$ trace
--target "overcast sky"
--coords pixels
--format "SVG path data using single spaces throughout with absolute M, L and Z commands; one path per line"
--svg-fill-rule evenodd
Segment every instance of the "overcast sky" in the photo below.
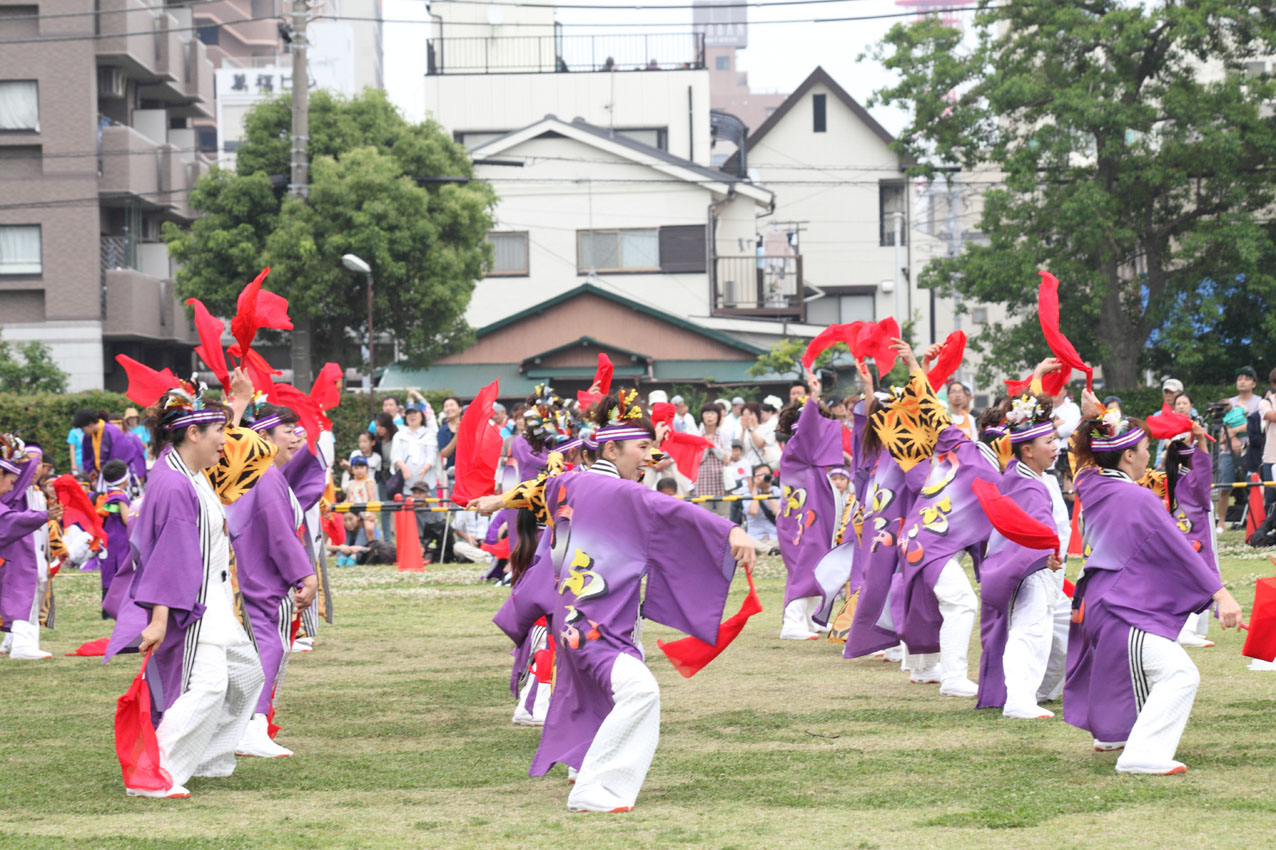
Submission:
M 820 64 L 857 100 L 866 105 L 873 91 L 891 82 L 891 74 L 869 57 L 860 62 L 856 59 L 877 43 L 893 24 L 908 21 L 908 17 L 879 20 L 812 23 L 765 23 L 769 21 L 802 20 L 890 14 L 906 12 L 892 0 L 837 0 L 810 5 L 771 6 L 749 10 L 748 47 L 740 53 L 738 68 L 748 72 L 752 91 L 790 93 Z M 385 81 L 390 98 L 413 120 L 421 120 L 429 106 L 424 101 L 425 43 L 429 30 L 425 4 L 418 0 L 385 0 L 383 15 L 388 20 L 420 20 L 421 24 L 387 23 L 384 28 Z M 559 9 L 557 19 L 564 24 L 601 24 L 597 27 L 571 26 L 566 31 L 577 35 L 608 31 L 606 24 L 634 21 L 653 24 L 676 24 L 671 27 L 625 28 L 626 33 L 691 31 L 691 11 L 686 9 L 652 11 Z M 902 111 L 878 106 L 870 109 L 875 118 L 894 134 L 904 126 L 907 117 Z M 619 7 L 645 3 L 688 6 L 691 0 L 572 0 Z M 968 23 L 972 13 L 961 14 Z

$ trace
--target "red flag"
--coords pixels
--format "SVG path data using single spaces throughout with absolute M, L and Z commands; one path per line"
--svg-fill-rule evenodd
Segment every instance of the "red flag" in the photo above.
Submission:
M 320 409 L 325 412 L 339 406 L 344 375 L 342 369 L 336 362 L 328 362 L 323 366 L 315 380 L 310 394 Z
M 937 391 L 945 385 L 960 365 L 964 356 L 967 339 L 964 331 L 956 330 L 948 335 L 933 367 L 927 375 L 932 390 Z
M 1058 551 L 1060 544 L 1057 531 L 1030 516 L 1013 500 L 1001 494 L 993 482 L 981 479 L 972 482 L 972 489 L 994 528 L 1008 540 L 1030 549 Z
M 811 372 L 816 359 L 825 351 L 840 342 L 847 344 L 853 357 L 860 359 L 861 355 L 859 351 L 858 342 L 860 329 L 868 323 L 856 321 L 851 323 L 830 325 L 810 342 L 801 360 L 805 372 Z
M 115 745 L 122 772 L 124 783 L 127 788 L 156 791 L 170 789 L 173 783 L 170 775 L 160 766 L 160 755 L 154 727 L 151 718 L 151 691 L 145 680 L 145 670 L 152 653 L 148 650 L 144 656 L 139 670 L 128 690 L 118 699 L 115 720 Z
M 194 308 L 194 319 L 201 344 L 195 348 L 195 352 L 209 369 L 218 378 L 224 390 L 229 391 L 229 374 L 224 351 L 221 344 L 221 337 L 225 327 L 222 321 L 213 317 L 199 299 L 189 298 L 186 303 Z
M 255 350 L 250 349 L 241 358 L 241 365 L 247 371 L 256 391 L 267 393 L 274 384 L 274 375 L 282 375 L 282 371 L 275 369 Z M 228 351 L 234 356 L 241 357 L 237 343 Z
M 1059 280 L 1053 275 L 1045 270 L 1039 272 L 1042 279 L 1038 296 L 1038 310 L 1041 327 L 1050 350 L 1063 364 L 1064 382 L 1070 376 L 1071 370 L 1076 369 L 1086 373 L 1086 390 L 1092 390 L 1093 369 L 1083 361 L 1073 345 L 1060 331 L 1060 311 L 1058 293 Z
M 599 393 L 591 393 L 587 390 L 577 392 L 577 403 L 583 407 L 596 403 L 603 397 L 609 394 L 614 371 L 614 365 L 606 353 L 601 352 L 597 354 L 598 364 L 591 386 L 597 384 L 599 388 Z
M 289 304 L 287 299 L 275 293 L 265 290 L 260 290 L 257 297 L 256 321 L 259 328 L 282 330 L 293 330 L 293 324 L 288 314 Z
M 658 640 L 657 644 L 681 676 L 689 678 L 717 657 L 739 635 L 748 619 L 762 611 L 750 569 L 745 566 L 749 589 L 740 610 L 720 625 L 716 643 L 712 645 L 691 636 L 667 643 Z
M 1066 384 L 1071 369 L 1061 368 L 1042 377 L 1042 392 L 1053 398 L 1061 392 Z M 1013 398 L 1029 391 L 1032 383 L 1032 375 L 1022 380 L 1005 380 L 1008 394 Z
M 1258 580 L 1246 638 L 1241 655 L 1266 661 L 1276 661 L 1276 576 Z
M 52 481 L 58 502 L 62 505 L 64 512 L 62 522 L 64 528 L 73 525 L 78 525 L 86 532 L 93 536 L 99 544 L 106 544 L 107 536 L 99 515 L 78 481 L 71 474 L 65 473 Z
M 86 642 L 82 644 L 75 650 L 64 654 L 67 656 L 94 657 L 103 657 L 110 640 L 110 636 Z
M 1153 439 L 1169 439 L 1180 434 L 1192 431 L 1192 423 L 1189 417 L 1172 411 L 1170 405 L 1166 402 L 1159 413 L 1147 417 L 1145 423 L 1150 434 Z
M 879 376 L 883 376 L 892 370 L 897 360 L 897 354 L 891 346 L 893 339 L 900 337 L 900 330 L 895 318 L 889 317 L 876 323 L 865 323 L 859 330 L 857 342 L 860 356 L 873 358 L 877 364 Z
M 142 407 L 151 407 L 166 391 L 180 386 L 180 381 L 168 368 L 158 372 L 123 354 L 118 354 L 115 359 L 125 370 L 129 382 L 126 396 L 132 401 Z
M 503 441 L 498 431 L 490 422 L 500 380 L 495 380 L 478 392 L 473 401 L 466 407 L 458 427 L 455 457 L 455 478 L 452 501 L 462 507 L 472 499 L 491 494 L 495 488 L 495 471 L 500 458 Z
M 676 413 L 676 409 L 673 404 L 665 402 L 657 402 L 651 405 L 651 410 L 650 417 L 653 425 L 658 425 L 662 422 L 672 428 L 673 419 Z
M 344 544 L 346 537 L 345 527 L 341 516 L 333 512 L 330 512 L 321 519 L 321 526 L 330 544 L 336 546 Z
M 495 556 L 499 560 L 508 560 L 510 553 L 510 538 L 507 536 L 502 538 L 495 543 L 480 543 L 480 548 L 484 551 Z
M 298 415 L 300 423 L 305 430 L 307 443 L 312 451 L 326 418 L 322 414 L 314 400 L 307 394 L 286 383 L 274 383 L 267 391 L 267 398 L 270 403 L 289 408 Z
M 697 480 L 701 461 L 706 450 L 713 447 L 713 443 L 700 435 L 680 432 L 670 432 L 659 448 L 673 459 L 679 472 L 694 484 Z
M 242 290 L 237 299 L 237 312 L 231 323 L 231 331 L 237 342 L 241 355 L 250 349 L 258 328 L 257 317 L 257 307 L 258 295 L 263 281 L 270 271 L 268 266 L 251 282 Z

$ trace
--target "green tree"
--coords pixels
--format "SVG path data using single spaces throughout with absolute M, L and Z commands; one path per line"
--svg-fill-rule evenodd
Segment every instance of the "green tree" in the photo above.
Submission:
M 365 280 L 342 269 L 341 255 L 352 252 L 371 264 L 375 280 L 373 314 L 374 326 L 393 335 L 407 361 L 419 367 L 467 345 L 473 333 L 462 318 L 477 280 L 482 277 L 492 254 L 486 238 L 496 197 L 489 185 L 474 179 L 470 158 L 435 121 L 409 124 L 380 91 L 369 90 L 349 100 L 320 90 L 310 98 L 310 188 L 306 202 L 286 197 L 283 177 L 289 171 L 289 101 L 285 96 L 257 104 L 245 119 L 245 142 L 237 151 L 236 171 L 212 169 L 191 194 L 191 205 L 203 214 L 188 231 L 167 225 L 163 235 L 175 259 L 183 265 L 176 278 L 179 296 L 201 298 L 216 315 L 233 316 L 238 292 L 264 265 L 272 268 L 266 286 L 289 299 L 294 326 L 312 341 L 310 363 L 294 364 L 300 383 L 321 359 L 355 360 L 367 318 Z
M 1003 303 L 1018 323 L 988 326 L 976 343 L 993 354 L 980 379 L 990 379 L 991 366 L 1025 367 L 1047 353 L 1034 314 L 1038 268 L 1048 268 L 1060 278 L 1062 327 L 1083 354 L 1101 363 L 1108 386 L 1136 386 L 1141 368 L 1176 358 L 1185 339 L 1202 340 L 1196 355 L 1208 358 L 1217 314 L 1192 314 L 1181 307 L 1218 307 L 1201 297 L 1203 280 L 1220 281 L 1276 302 L 1276 278 L 1263 260 L 1273 255 L 1273 231 L 1265 220 L 1276 197 L 1270 165 L 1276 155 L 1276 123 L 1270 107 L 1276 92 L 1276 80 L 1246 63 L 1276 53 L 1276 6 L 1233 0 L 1090 0 L 1082 2 L 979 0 L 971 46 L 935 17 L 892 29 L 876 55 L 899 75 L 899 83 L 876 93 L 875 102 L 907 106 L 914 116 L 894 146 L 919 160 L 910 173 L 934 178 L 943 168 L 987 169 L 1004 174 L 1004 183 L 985 192 L 980 229 L 989 239 L 954 258 L 933 261 L 921 276 L 921 285 L 987 303 Z M 1276 337 L 1276 311 L 1245 314 L 1250 330 L 1234 338 Z M 1156 358 L 1147 351 L 1150 341 L 1161 349 Z
M 53 360 L 48 346 L 39 341 L 29 341 L 16 346 L 0 338 L 0 392 L 27 394 L 40 392 L 51 393 L 65 393 L 69 376 Z

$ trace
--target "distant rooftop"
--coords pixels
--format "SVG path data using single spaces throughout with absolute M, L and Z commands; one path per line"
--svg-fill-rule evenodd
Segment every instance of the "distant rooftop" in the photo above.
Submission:
M 427 41 L 427 75 L 464 74 L 561 73 L 697 70 L 705 68 L 705 33 L 620 34 L 616 35 L 563 35 L 560 31 L 552 35 L 494 37 L 442 36 L 432 38 Z

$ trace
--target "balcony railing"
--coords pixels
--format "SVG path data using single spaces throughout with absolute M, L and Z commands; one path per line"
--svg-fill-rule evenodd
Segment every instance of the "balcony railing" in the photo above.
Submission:
M 805 315 L 802 279 L 802 259 L 801 255 L 763 256 L 717 256 L 714 261 L 713 296 L 713 312 L 718 315 L 736 315 L 804 321 Z
M 705 45 L 703 33 L 666 33 L 662 34 L 638 34 L 565 36 L 560 34 L 539 36 L 432 38 L 427 43 L 427 75 L 454 74 L 531 73 L 663 70 L 696 70 L 705 68 Z

